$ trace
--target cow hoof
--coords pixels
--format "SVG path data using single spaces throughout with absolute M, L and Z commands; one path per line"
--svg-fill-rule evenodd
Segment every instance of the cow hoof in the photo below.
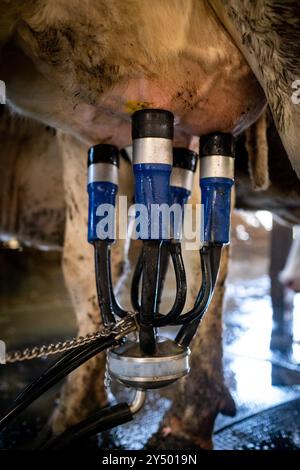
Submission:
M 236 405 L 227 387 L 223 384 L 214 395 L 214 387 L 207 387 L 211 392 L 210 398 L 200 404 L 191 403 L 186 403 L 183 409 L 177 406 L 176 410 L 171 408 L 165 417 L 157 433 L 149 440 L 148 444 L 149 448 L 166 449 L 194 449 L 211 450 L 213 447 L 212 435 L 216 416 L 220 413 L 232 417 L 236 415 Z
M 190 450 L 210 450 L 213 448 L 213 444 L 211 436 L 212 432 L 204 432 L 202 436 L 193 434 L 187 429 L 182 420 L 174 416 L 166 416 L 158 431 L 151 437 L 146 446 L 146 448 L 152 449 L 177 450 L 181 449 Z
M 195 443 L 181 436 L 177 436 L 172 434 L 165 435 L 164 431 L 162 430 L 157 433 L 150 439 L 145 447 L 146 450 L 185 450 L 194 451 L 205 450 L 205 447 L 202 447 Z
M 222 400 L 221 398 L 220 407 L 220 413 L 226 416 L 233 417 L 235 416 L 237 411 L 235 402 L 230 393 L 227 387 L 224 386 Z

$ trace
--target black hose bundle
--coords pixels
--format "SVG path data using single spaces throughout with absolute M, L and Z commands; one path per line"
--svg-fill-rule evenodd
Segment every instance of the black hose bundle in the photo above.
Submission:
M 10 409 L 0 418 L 0 430 L 7 426 L 10 422 L 33 402 L 49 389 L 71 372 L 88 360 L 97 354 L 119 343 L 112 335 L 106 338 L 97 338 L 92 342 L 70 351 L 61 356 L 60 359 L 53 364 L 40 376 L 28 386 L 18 395 Z
M 174 268 L 176 283 L 176 294 L 174 303 L 169 313 L 166 314 L 156 313 L 152 321 L 153 326 L 160 327 L 175 323 L 184 307 L 186 299 L 186 278 L 180 243 L 176 242 L 165 242 L 161 242 L 159 258 L 159 266 L 153 275 L 155 279 L 156 293 L 156 305 L 158 309 L 161 300 L 163 285 L 168 267 L 169 257 L 171 256 Z M 144 249 L 143 249 L 138 259 L 134 273 L 132 283 L 131 294 L 131 298 L 133 306 L 136 311 L 140 312 L 141 308 L 139 300 L 139 286 L 143 273 L 143 266 L 148 261 L 144 259 Z M 153 260 L 153 253 L 149 253 L 149 258 Z
M 123 319 L 127 315 L 127 311 L 121 308 L 114 295 L 111 272 L 111 242 L 100 240 L 94 243 L 95 263 L 96 286 L 97 288 L 98 302 L 101 316 L 104 324 L 106 325 L 111 323 L 115 323 L 115 315 Z
M 130 407 L 127 403 L 122 403 L 110 407 L 106 407 L 97 411 L 81 422 L 69 428 L 61 434 L 50 439 L 42 448 L 44 450 L 60 450 L 69 446 L 75 444 L 96 434 L 108 430 L 132 420 L 133 416 Z
M 158 327 L 168 325 L 183 325 L 176 337 L 176 342 L 184 347 L 189 345 L 210 303 L 213 293 L 219 269 L 222 246 L 221 244 L 213 244 L 205 245 L 201 248 L 200 253 L 202 276 L 202 284 L 197 296 L 194 307 L 188 312 L 184 314 L 180 314 L 184 306 L 186 295 L 186 281 L 181 252 L 180 243 L 163 242 L 162 247 L 164 247 L 164 266 L 160 266 L 159 279 L 160 283 L 158 296 L 161 296 L 161 291 L 166 273 L 166 269 L 165 262 L 169 259 L 165 256 L 166 250 L 172 257 L 176 278 L 176 299 L 171 311 L 167 314 L 156 313 L 152 321 L 151 327 Z M 133 278 L 131 294 L 132 302 L 136 310 L 140 311 L 141 307 L 139 301 L 139 286 L 143 273 L 143 250 L 137 263 Z
M 176 296 L 174 304 L 170 312 L 167 314 L 156 313 L 152 322 L 152 326 L 159 327 L 169 325 L 185 325 L 192 322 L 199 317 L 203 316 L 210 301 L 218 273 L 222 245 L 206 245 L 201 248 L 200 253 L 202 276 L 202 285 L 196 299 L 194 307 L 188 313 L 181 314 L 186 298 L 186 280 L 180 245 L 179 243 L 164 242 L 168 249 L 173 262 L 176 279 Z M 143 274 L 143 263 L 144 250 L 140 256 L 137 263 L 133 278 L 131 295 L 132 301 L 136 310 L 140 311 L 141 307 L 138 299 L 139 288 L 139 284 Z M 163 276 L 160 272 L 160 279 L 163 284 L 164 276 L 167 272 L 163 272 Z
M 209 306 L 211 298 L 213 294 L 219 270 L 222 249 L 222 245 L 210 245 L 206 251 L 205 256 L 202 257 L 202 276 L 204 275 L 205 265 L 209 266 L 210 275 L 208 284 L 203 277 L 202 288 L 197 297 L 194 309 L 192 309 L 194 320 L 187 324 L 182 326 L 175 339 L 178 344 L 184 347 L 189 346 L 205 313 Z M 208 291 L 210 291 L 210 296 L 208 302 L 205 303 L 205 299 Z M 195 317 L 195 314 L 198 310 L 198 313 Z

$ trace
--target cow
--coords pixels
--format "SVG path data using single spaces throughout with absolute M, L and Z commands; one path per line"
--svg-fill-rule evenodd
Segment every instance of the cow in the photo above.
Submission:
M 300 293 L 300 227 L 296 226 L 294 229 L 295 239 L 294 239 L 287 258 L 286 263 L 283 269 L 279 275 L 280 281 L 287 287 L 297 293 Z
M 130 116 L 137 109 L 156 107 L 171 110 L 175 116 L 175 145 L 189 146 L 193 137 L 216 131 L 230 132 L 238 136 L 259 118 L 268 103 L 281 139 L 296 172 L 300 174 L 299 143 L 299 107 L 292 101 L 293 85 L 299 74 L 299 51 L 300 19 L 298 2 L 214 0 L 127 0 L 44 0 L 4 1 L 0 1 L 0 79 L 5 82 L 7 103 L 13 111 L 38 120 L 58 130 L 57 141 L 62 154 L 66 215 L 63 262 L 65 277 L 74 304 L 80 335 L 99 327 L 99 314 L 95 300 L 95 289 L 92 280 L 92 250 L 86 246 L 84 229 L 86 225 L 85 160 L 82 156 L 90 145 L 97 143 L 110 143 L 121 148 L 130 144 Z M 201 350 L 201 354 L 192 358 L 198 369 L 199 381 L 195 381 L 195 368 L 188 380 L 181 383 L 186 398 L 174 405 L 165 422 L 175 435 L 187 436 L 204 448 L 210 447 L 214 419 L 219 411 L 234 413 L 234 405 L 223 381 L 221 342 L 221 307 L 228 254 L 224 253 L 217 292 L 204 322 L 194 343 L 194 350 Z M 69 379 L 53 419 L 53 428 L 58 431 L 84 417 L 95 403 L 96 397 L 103 405 L 105 398 L 100 382 L 104 359 L 96 357 Z M 115 249 L 114 278 L 124 271 L 124 244 L 118 243 Z M 123 164 L 120 181 L 130 182 L 130 167 Z M 132 199 L 132 184 L 120 190 Z M 216 347 L 211 347 L 212 337 Z

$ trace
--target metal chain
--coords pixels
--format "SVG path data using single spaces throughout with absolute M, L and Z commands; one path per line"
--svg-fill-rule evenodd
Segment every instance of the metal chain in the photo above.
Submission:
M 108 393 L 109 393 L 110 388 L 111 384 L 111 377 L 109 373 L 108 366 L 108 361 L 106 361 L 105 366 L 104 382 L 104 386 L 107 394 Z
M 77 348 L 83 345 L 88 344 L 100 338 L 106 338 L 112 335 L 117 340 L 136 330 L 138 326 L 136 319 L 137 312 L 128 312 L 126 317 L 115 324 L 109 325 L 94 333 L 89 333 L 85 336 L 81 336 L 53 344 L 33 347 L 32 349 L 28 348 L 21 350 L 7 353 L 5 357 L 5 363 L 12 363 L 39 358 L 43 358 Z

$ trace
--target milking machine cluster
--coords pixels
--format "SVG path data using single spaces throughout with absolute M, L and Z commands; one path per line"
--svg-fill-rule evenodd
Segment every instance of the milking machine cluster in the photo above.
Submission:
M 200 148 L 200 177 L 201 199 L 204 217 L 202 221 L 202 246 L 199 251 L 202 274 L 202 280 L 193 308 L 183 314 L 187 293 L 186 278 L 181 249 L 181 238 L 184 207 L 191 194 L 197 163 L 197 154 L 185 148 L 173 148 L 173 114 L 168 111 L 157 109 L 144 109 L 132 114 L 133 157 L 132 161 L 135 184 L 135 201 L 142 249 L 135 268 L 131 289 L 131 301 L 137 327 L 138 335 L 129 334 L 124 340 L 112 335 L 67 353 L 17 398 L 13 407 L 0 422 L 2 427 L 52 385 L 98 352 L 108 349 L 107 358 L 107 368 L 111 377 L 126 386 L 137 390 L 132 404 L 120 404 L 103 409 L 78 425 L 74 426 L 48 443 L 48 448 L 61 448 L 79 439 L 126 422 L 141 408 L 144 402 L 146 390 L 163 387 L 181 378 L 189 372 L 189 346 L 211 301 L 219 269 L 222 246 L 229 243 L 231 189 L 234 175 L 234 146 L 232 135 L 223 133 L 213 133 L 201 137 Z M 98 300 L 103 324 L 109 328 L 116 324 L 119 318 L 125 321 L 131 314 L 120 305 L 114 294 L 111 272 L 111 248 L 114 241 L 114 229 L 103 232 L 99 223 L 111 208 L 115 208 L 118 189 L 119 150 L 111 145 L 99 144 L 90 149 L 88 155 L 88 185 L 89 205 L 88 240 L 95 248 L 95 269 Z M 161 312 L 161 302 L 166 274 L 171 260 L 173 265 L 176 282 L 175 301 L 168 313 Z M 182 209 L 180 224 L 171 213 L 168 228 L 158 209 L 175 205 Z M 174 341 L 165 337 L 160 332 L 171 324 L 179 327 Z M 144 211 L 137 211 L 142 206 Z

